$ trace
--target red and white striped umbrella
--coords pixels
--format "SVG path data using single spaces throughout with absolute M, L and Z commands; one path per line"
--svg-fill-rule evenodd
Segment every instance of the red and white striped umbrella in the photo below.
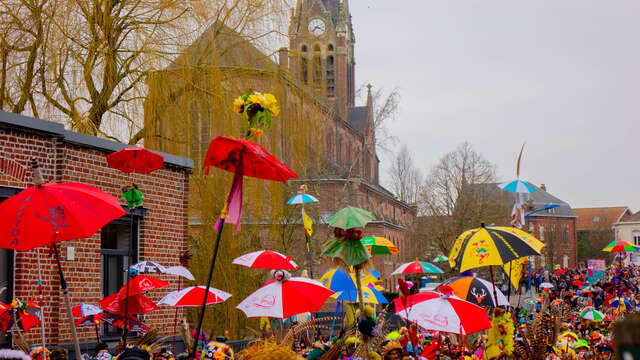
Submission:
M 288 280 L 273 280 L 257 290 L 241 302 L 237 307 L 242 312 L 248 317 L 271 317 L 284 319 L 301 313 L 318 311 L 329 297 L 335 293 L 325 287 L 318 281 L 306 278 L 299 277 L 295 277 Z
M 251 268 L 256 268 L 280 270 L 293 270 L 297 269 L 297 265 L 290 257 L 275 251 L 267 250 L 262 250 L 260 251 L 252 252 L 241 256 L 233 260 L 233 264 L 239 265 Z
M 194 287 L 189 287 L 171 292 L 161 299 L 158 304 L 163 304 L 177 307 L 194 306 L 201 306 L 205 295 L 205 286 L 196 286 Z M 219 303 L 226 301 L 232 295 L 221 290 L 213 288 L 209 288 L 209 293 L 207 297 L 207 305 Z
M 396 312 L 400 317 L 416 324 L 427 330 L 433 330 L 466 335 L 490 328 L 491 326 L 487 311 L 481 307 L 456 297 L 449 286 L 442 286 L 438 289 L 446 293 L 429 291 L 420 293 L 404 298 L 397 298 L 394 300 Z

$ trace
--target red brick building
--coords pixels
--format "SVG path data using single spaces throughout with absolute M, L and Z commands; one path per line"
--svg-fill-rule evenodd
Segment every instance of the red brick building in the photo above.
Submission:
M 134 180 L 144 195 L 144 207 L 136 209 L 133 213 L 110 223 L 90 238 L 60 243 L 62 262 L 73 305 L 84 303 L 97 303 L 102 297 L 114 293 L 122 285 L 127 265 L 142 260 L 152 260 L 168 266 L 178 265 L 178 257 L 187 247 L 187 203 L 189 188 L 189 177 L 193 164 L 192 160 L 164 154 L 165 167 L 147 175 L 135 174 Z M 39 161 L 46 182 L 80 182 L 96 186 L 121 200 L 121 188 L 130 179 L 123 173 L 107 167 L 106 155 L 121 149 L 127 145 L 68 131 L 60 124 L 0 111 L 0 202 L 32 185 L 30 162 L 33 157 Z M 71 334 L 58 277 L 48 249 L 43 247 L 40 251 L 44 297 L 44 312 L 47 346 L 71 343 Z M 1 294 L 0 301 L 8 302 L 14 297 L 38 302 L 36 251 L 19 252 L 0 250 L 0 287 L 6 286 L 8 290 Z M 166 319 L 173 317 L 174 309 L 163 308 L 145 316 L 145 322 L 151 326 L 166 325 Z M 157 301 L 168 291 L 177 289 L 177 278 L 162 276 L 173 286 L 150 294 L 152 300 Z M 79 328 L 78 333 L 81 343 L 95 342 L 94 328 Z M 105 328 L 101 329 L 105 339 L 116 339 L 119 333 L 113 328 Z M 39 343 L 39 328 L 27 332 L 27 340 Z M 130 216 L 133 216 L 133 237 L 130 245 Z M 83 351 L 92 352 L 87 346 L 82 346 Z M 0 342 L 7 342 L 8 338 L 1 338 Z

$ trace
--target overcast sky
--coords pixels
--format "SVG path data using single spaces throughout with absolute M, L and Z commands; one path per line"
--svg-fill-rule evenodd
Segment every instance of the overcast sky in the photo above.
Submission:
M 399 117 L 392 125 L 393 134 L 407 145 L 423 174 L 441 157 L 466 139 L 488 159 L 497 165 L 499 178 L 503 180 L 515 178 L 515 160 L 521 144 L 527 142 L 521 168 L 521 178 L 537 184 L 545 183 L 552 194 L 568 202 L 574 207 L 617 206 L 628 205 L 634 211 L 640 210 L 640 153 L 638 144 L 640 135 L 640 42 L 637 37 L 640 32 L 640 1 L 560 0 L 512 1 L 470 0 L 350 0 L 350 6 L 356 38 L 356 80 L 358 84 L 369 80 L 375 87 L 400 88 L 401 100 Z

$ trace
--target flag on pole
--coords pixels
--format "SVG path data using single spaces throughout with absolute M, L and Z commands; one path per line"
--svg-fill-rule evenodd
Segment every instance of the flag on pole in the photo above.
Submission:
M 504 272 L 508 278 L 510 276 L 511 283 L 515 290 L 518 290 L 521 277 L 522 277 L 522 271 L 524 263 L 527 259 L 527 257 L 524 257 L 514 260 L 503 265 Z M 513 266 L 513 269 L 510 268 Z
M 309 237 L 313 236 L 312 235 L 313 230 L 312 227 L 312 220 L 306 213 L 303 208 L 302 210 L 303 222 L 305 230 Z

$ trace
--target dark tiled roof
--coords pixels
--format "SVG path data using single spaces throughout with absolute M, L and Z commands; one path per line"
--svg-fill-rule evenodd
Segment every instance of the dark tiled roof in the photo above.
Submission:
M 533 215 L 534 216 L 576 216 L 569 204 L 537 186 L 529 182 L 526 182 L 530 185 L 537 191 L 528 195 L 536 209 L 542 208 L 549 204 L 554 203 L 559 204 L 559 207 L 555 208 L 552 213 L 541 212 Z M 493 186 L 500 192 L 506 193 L 509 197 L 511 199 L 515 202 L 517 194 L 499 188 L 497 184 L 490 184 Z
M 349 125 L 361 134 L 364 134 L 366 125 L 367 117 L 367 106 L 359 106 L 357 107 L 353 107 L 349 108 L 348 112 L 347 121 L 348 125 Z

